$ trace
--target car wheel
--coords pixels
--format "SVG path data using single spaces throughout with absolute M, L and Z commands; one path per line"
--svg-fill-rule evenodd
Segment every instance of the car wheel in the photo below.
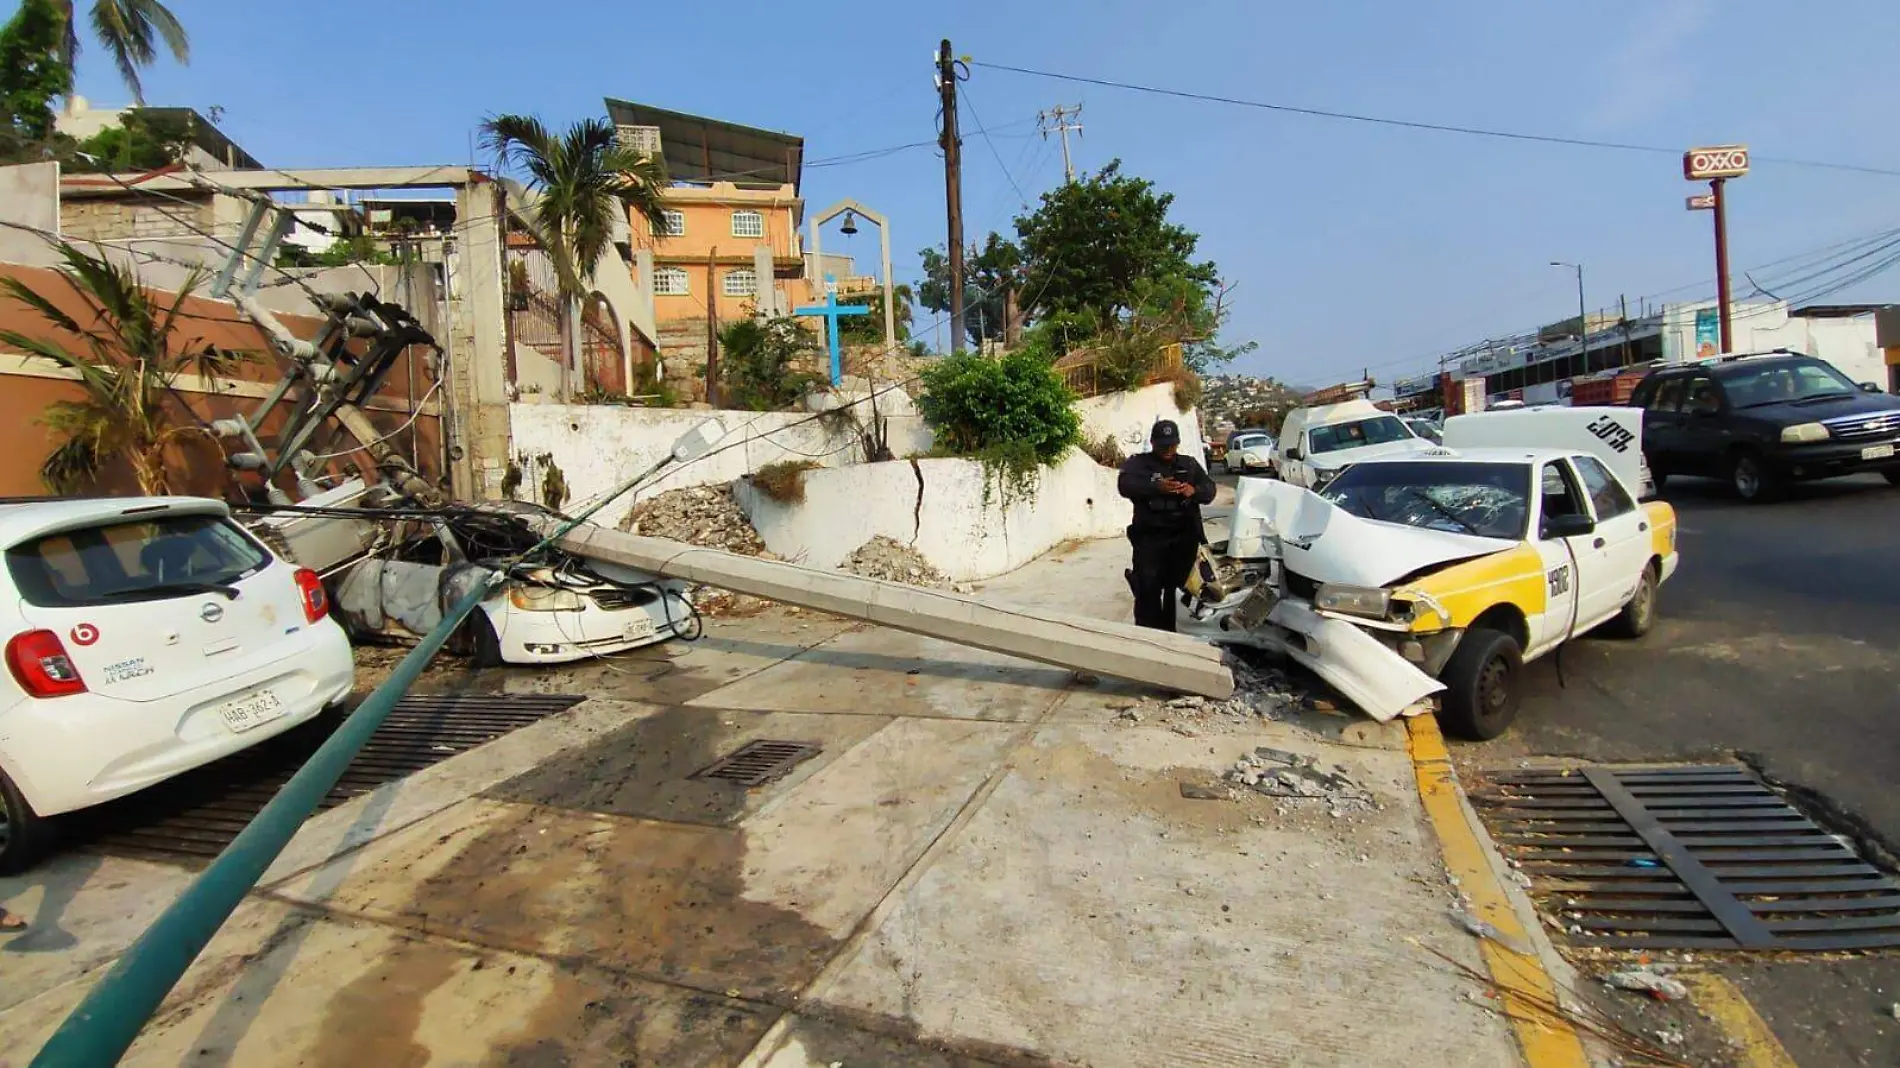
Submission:
M 1900 468 L 1887 468 L 1882 472 L 1883 476 L 1891 485 L 1900 486 Z
M 1658 577 L 1656 565 L 1652 564 L 1646 567 L 1630 600 L 1604 629 L 1613 636 L 1635 639 L 1645 636 L 1654 626 Z
M 50 828 L 46 821 L 32 810 L 15 784 L 4 772 L 0 772 L 0 875 L 14 874 L 26 870 L 37 860 L 50 840 Z
M 1646 454 L 1644 458 L 1648 468 L 1651 481 L 1656 491 L 1660 492 L 1665 486 L 1670 475 L 1669 471 L 1658 463 L 1653 457 Z
M 1517 641 L 1508 634 L 1475 627 L 1466 633 L 1439 677 L 1447 687 L 1439 717 L 1450 734 L 1473 740 L 1488 740 L 1500 736 L 1515 719 L 1519 709 L 1522 654 Z
M 1743 500 L 1751 502 L 1768 502 L 1779 498 L 1786 489 L 1782 478 L 1770 469 L 1755 453 L 1740 453 L 1733 458 L 1731 469 L 1731 482 L 1737 493 Z
M 471 665 L 477 668 L 489 668 L 502 666 L 504 662 L 499 644 L 499 637 L 488 615 L 478 607 L 470 615 L 466 624 Z

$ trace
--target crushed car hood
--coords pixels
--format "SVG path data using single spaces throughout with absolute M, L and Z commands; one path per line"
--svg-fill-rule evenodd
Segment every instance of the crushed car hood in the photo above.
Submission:
M 1260 479 L 1242 479 L 1238 488 L 1228 554 L 1238 558 L 1274 556 L 1272 541 L 1278 539 L 1278 554 L 1287 570 L 1310 580 L 1381 588 L 1422 570 L 1511 549 L 1516 541 L 1432 530 L 1363 519 L 1346 512 L 1308 490 L 1287 483 Z

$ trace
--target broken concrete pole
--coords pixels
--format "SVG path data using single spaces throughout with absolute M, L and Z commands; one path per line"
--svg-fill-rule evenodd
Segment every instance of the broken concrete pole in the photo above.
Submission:
M 1234 692 L 1234 679 L 1217 648 L 1192 638 L 1112 622 L 1023 607 L 991 605 L 951 592 L 918 588 L 787 563 L 753 558 L 582 524 L 555 542 L 564 551 L 664 577 L 696 582 L 1020 658 L 1222 700 Z M 535 520 L 546 535 L 555 532 L 560 520 Z

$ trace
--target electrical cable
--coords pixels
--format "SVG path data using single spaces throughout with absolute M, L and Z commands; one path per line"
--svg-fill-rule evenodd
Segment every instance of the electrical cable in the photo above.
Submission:
M 390 439 L 408 429 L 423 413 L 423 409 L 442 384 L 442 380 L 438 378 L 417 402 L 408 419 L 399 427 L 369 442 L 362 442 L 352 447 L 336 452 L 307 457 L 307 460 L 319 461 L 334 459 L 365 450 Z
M 1498 139 L 1681 157 L 1681 148 L 1502 130 L 1456 124 L 1407 120 L 1382 116 L 1283 104 L 1153 86 L 1117 80 L 1067 74 L 1005 64 L 971 60 L 973 66 L 1019 74 L 1197 101 L 1383 126 Z M 1844 163 L 1757 155 L 1751 154 L 1751 162 L 1856 172 L 1900 178 L 1900 170 Z

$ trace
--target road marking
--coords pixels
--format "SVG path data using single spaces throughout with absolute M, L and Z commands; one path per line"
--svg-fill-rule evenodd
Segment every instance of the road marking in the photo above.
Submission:
M 1557 985 L 1535 952 L 1523 953 L 1509 947 L 1532 945 L 1475 829 L 1468 819 L 1443 741 L 1433 716 L 1421 715 L 1407 719 L 1411 755 L 1419 793 L 1441 849 L 1446 866 L 1468 898 L 1472 915 L 1492 926 L 1502 938 L 1481 938 L 1481 951 L 1487 967 L 1505 1000 L 1504 1012 L 1510 1018 L 1528 1068 L 1586 1068 L 1590 1064 L 1579 1036 L 1568 1020 L 1550 1014 L 1538 1005 L 1562 1003 Z
M 1708 1016 L 1731 1042 L 1741 1068 L 1796 1068 L 1796 1063 L 1740 990 L 1725 977 L 1714 973 L 1679 973 L 1678 978 L 1690 988 L 1694 1004 Z

